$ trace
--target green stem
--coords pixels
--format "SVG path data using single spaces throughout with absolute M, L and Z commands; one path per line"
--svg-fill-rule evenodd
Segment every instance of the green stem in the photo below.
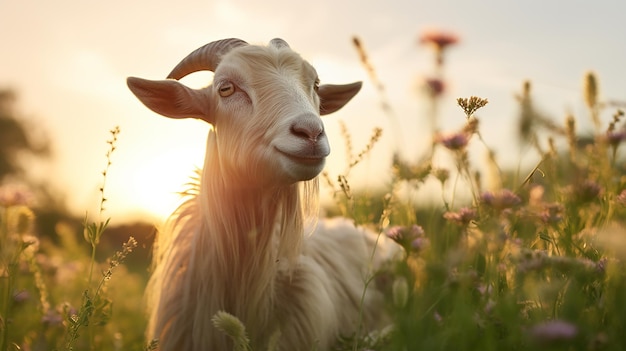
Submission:
M 359 338 L 363 327 L 364 309 L 364 304 L 367 290 L 371 281 L 373 281 L 375 275 L 373 272 L 373 266 L 374 260 L 381 235 L 383 235 L 383 231 L 389 218 L 389 213 L 388 209 L 391 199 L 389 199 L 389 202 L 385 205 L 385 209 L 382 214 L 379 223 L 379 231 L 374 244 L 369 261 L 370 268 L 364 282 L 364 286 L 360 300 L 359 305 L 359 316 L 357 328 L 355 335 L 353 347 L 353 351 L 357 351 L 358 349 Z
M 3 292 L 2 314 L 0 316 L 1 327 L 0 348 L 1 351 L 6 351 L 8 348 L 8 332 L 9 326 L 8 319 L 10 318 L 11 300 L 11 294 L 14 278 L 14 272 L 13 258 L 6 257 L 0 257 L 3 267 L 6 261 L 6 268 L 7 273 L 5 290 Z M 0 220 L 2 220 L 1 234 L 1 238 L 3 242 L 4 250 L 8 250 L 6 248 L 9 244 L 10 239 L 9 237 L 8 214 L 8 208 L 2 206 L 2 216 L 0 216 Z M 8 263 L 5 259 L 8 258 Z

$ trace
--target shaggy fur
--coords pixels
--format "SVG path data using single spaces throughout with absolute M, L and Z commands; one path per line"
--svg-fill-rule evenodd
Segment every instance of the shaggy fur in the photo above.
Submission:
M 328 350 L 339 335 L 353 334 L 358 323 L 365 276 L 376 237 L 356 228 L 346 219 L 307 221 L 316 206 L 318 185 L 316 177 L 321 170 L 328 148 L 319 114 L 325 102 L 331 112 L 343 106 L 354 94 L 343 97 L 332 88 L 316 86 L 317 76 L 314 69 L 287 46 L 271 45 L 267 47 L 245 46 L 233 49 L 223 56 L 216 70 L 213 85 L 201 90 L 191 90 L 174 81 L 151 81 L 129 78 L 129 87 L 150 109 L 170 117 L 181 118 L 186 114 L 209 121 L 213 126 L 208 136 L 205 162 L 197 190 L 173 215 L 159 236 L 154 259 L 154 271 L 148 287 L 150 312 L 148 336 L 158 338 L 161 350 L 230 350 L 233 344 L 211 324 L 212 315 L 221 310 L 236 316 L 245 324 L 254 350 L 266 349 L 271 334 L 280 333 L 279 350 Z M 380 296 L 373 292 L 367 294 L 364 305 L 365 324 L 375 319 L 381 306 Z M 232 82 L 235 87 L 234 93 L 226 97 L 218 95 L 218 91 Z M 382 247 L 378 256 L 386 255 Z

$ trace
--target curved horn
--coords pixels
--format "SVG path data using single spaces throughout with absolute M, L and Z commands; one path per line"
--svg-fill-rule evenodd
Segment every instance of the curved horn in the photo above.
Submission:
M 272 46 L 276 48 L 282 48 L 284 47 L 289 48 L 289 47 L 288 43 L 284 40 L 280 38 L 275 38 L 270 41 L 270 46 Z
M 209 43 L 193 51 L 180 62 L 170 73 L 166 78 L 178 80 L 191 73 L 205 70 L 214 71 L 221 59 L 221 57 L 233 48 L 248 45 L 248 43 L 239 39 L 232 38 L 230 39 L 225 39 Z

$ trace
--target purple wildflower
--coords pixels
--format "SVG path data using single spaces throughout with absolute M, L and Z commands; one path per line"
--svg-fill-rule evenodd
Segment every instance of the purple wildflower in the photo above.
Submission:
M 609 145 L 616 146 L 626 139 L 626 130 L 622 130 L 618 131 L 607 131 L 605 138 L 606 141 Z
M 521 204 L 521 199 L 516 194 L 511 191 L 507 189 L 503 189 L 496 193 L 490 192 L 486 192 L 481 195 L 481 201 L 486 205 L 495 209 L 500 210 L 509 209 Z
M 417 237 L 419 238 L 415 238 L 411 243 L 411 246 L 414 251 L 418 252 L 423 250 L 428 247 L 430 244 L 430 240 L 424 237 Z
M 443 214 L 444 218 L 458 225 L 466 226 L 473 220 L 477 218 L 477 213 L 475 209 L 466 207 L 462 207 L 458 212 L 447 212 Z
M 463 132 L 444 136 L 438 136 L 437 141 L 449 149 L 455 151 L 464 149 L 467 145 L 469 141 L 469 138 L 467 134 Z
M 63 316 L 58 312 L 56 310 L 50 309 L 43 316 L 41 320 L 43 324 L 48 325 L 57 326 L 61 326 L 63 323 Z
M 427 78 L 424 83 L 425 83 L 426 88 L 431 97 L 436 97 L 440 96 L 444 93 L 445 89 L 445 85 L 444 81 L 438 78 Z
M 626 206 L 626 189 L 623 189 L 620 194 L 616 197 L 617 202 L 622 205 L 625 206 Z
M 32 204 L 33 196 L 30 192 L 23 187 L 17 186 L 2 186 L 0 189 L 0 206 L 4 207 L 19 206 L 29 206 Z
M 13 301 L 18 304 L 28 301 L 31 297 L 31 295 L 28 291 L 24 290 L 18 290 L 20 291 L 16 291 L 13 295 Z
M 568 322 L 560 320 L 553 320 L 533 326 L 530 330 L 530 334 L 535 340 L 543 343 L 570 340 L 576 337 L 578 333 L 578 328 L 574 325 Z
M 560 204 L 554 203 L 552 204 L 548 204 L 544 206 L 543 211 L 539 215 L 540 219 L 547 224 L 554 224 L 559 222 L 563 219 L 563 215 L 564 207 Z
M 402 233 L 404 228 L 403 226 L 393 226 L 386 231 L 386 235 L 393 240 L 397 242 L 401 240 L 403 235 Z
M 594 181 L 588 179 L 578 184 L 574 187 L 574 196 L 578 201 L 585 202 L 590 202 L 597 198 L 601 194 L 602 189 L 600 185 Z
M 390 228 L 386 231 L 386 235 L 400 245 L 404 247 L 407 251 L 411 249 L 417 250 L 423 249 L 427 245 L 426 241 L 417 242 L 414 247 L 414 243 L 417 239 L 421 239 L 428 240 L 424 238 L 424 231 L 422 227 L 418 225 L 413 225 L 409 227 L 405 226 L 394 226 Z

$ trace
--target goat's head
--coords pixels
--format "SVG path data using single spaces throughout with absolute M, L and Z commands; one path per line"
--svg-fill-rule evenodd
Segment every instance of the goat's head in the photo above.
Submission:
M 232 178 L 249 184 L 266 185 L 282 185 L 311 179 L 319 174 L 330 151 L 329 145 L 320 115 L 329 114 L 343 107 L 361 88 L 361 82 L 344 85 L 320 85 L 315 69 L 297 54 L 281 39 L 273 39 L 267 47 L 249 45 L 240 39 L 226 39 L 207 44 L 191 53 L 175 67 L 166 80 L 154 81 L 131 77 L 127 81 L 129 88 L 148 108 L 162 115 L 173 118 L 198 118 L 210 123 L 214 128 L 216 147 L 220 155 L 220 167 Z M 209 70 L 214 72 L 213 84 L 203 89 L 192 89 L 176 81 L 186 75 L 200 70 Z

